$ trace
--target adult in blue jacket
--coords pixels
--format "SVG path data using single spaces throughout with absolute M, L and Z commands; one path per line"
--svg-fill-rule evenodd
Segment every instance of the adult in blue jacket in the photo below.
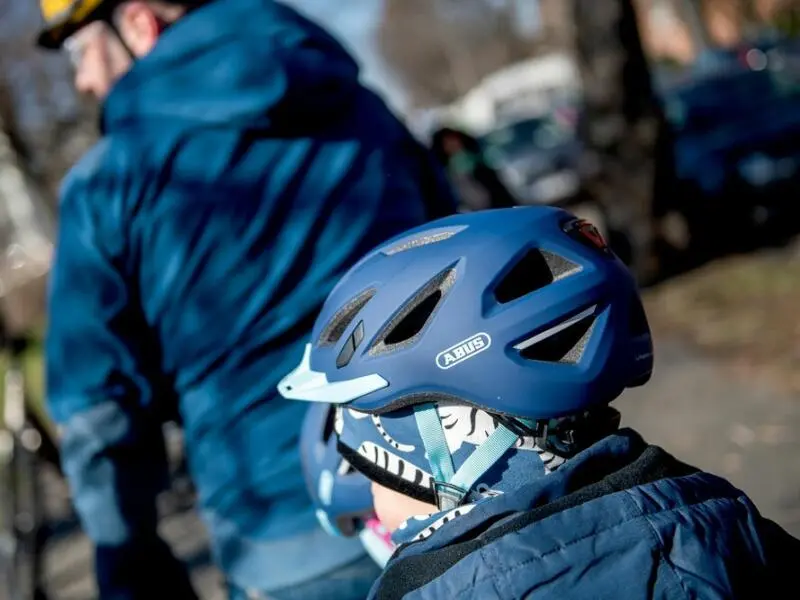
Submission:
M 47 357 L 50 412 L 63 429 L 63 462 L 83 525 L 96 546 L 96 568 L 101 599 L 192 598 L 186 573 L 157 535 L 155 497 L 166 481 L 161 422 L 178 413 L 184 428 L 189 463 L 216 558 L 234 592 L 248 597 L 362 599 L 378 573 L 356 541 L 331 538 L 319 527 L 304 487 L 297 446 L 304 406 L 284 401 L 275 390 L 279 377 L 301 357 L 303 344 L 324 298 L 345 270 L 369 249 L 399 231 L 454 209 L 451 195 L 427 155 L 376 95 L 359 85 L 357 64 L 330 35 L 292 10 L 271 0 L 220 0 L 190 5 L 106 0 L 42 0 L 46 26 L 39 43 L 51 49 L 65 45 L 75 59 L 77 88 L 102 98 L 102 139 L 70 173 L 62 189 L 59 238 L 52 274 Z
M 333 426 L 343 458 L 372 481 L 375 511 L 399 545 L 370 597 L 380 600 L 488 599 L 572 599 L 611 600 L 677 599 L 739 600 L 795 596 L 800 542 L 761 515 L 747 496 L 726 481 L 682 463 L 628 429 L 619 429 L 620 414 L 608 405 L 627 388 L 645 384 L 653 367 L 652 339 L 635 282 L 624 265 L 609 250 L 595 228 L 556 208 L 528 207 L 479 212 L 447 218 L 416 228 L 370 253 L 342 279 L 323 306 L 301 364 L 278 385 L 286 398 L 338 404 Z M 340 492 L 360 490 L 352 479 Z M 368 302 L 355 303 L 367 290 Z

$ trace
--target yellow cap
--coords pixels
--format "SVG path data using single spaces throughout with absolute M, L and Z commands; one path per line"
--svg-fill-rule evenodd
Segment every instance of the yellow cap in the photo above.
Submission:
M 102 5 L 109 2 L 109 0 L 40 0 L 40 6 L 44 19 L 45 25 L 38 38 L 38 44 L 44 48 L 53 49 L 60 48 L 65 40 L 83 26 L 96 19 Z

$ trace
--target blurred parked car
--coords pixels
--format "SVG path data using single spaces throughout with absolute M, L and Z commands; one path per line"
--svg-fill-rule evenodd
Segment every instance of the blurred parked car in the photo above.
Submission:
M 796 63 L 800 47 L 800 43 L 797 39 L 766 33 L 752 39 L 745 39 L 733 46 L 712 48 L 703 51 L 688 71 L 697 75 L 729 72 L 733 73 L 743 70 L 761 71 L 767 69 L 778 71 L 790 66 L 792 62 Z
M 504 124 L 483 135 L 479 140 L 487 161 L 497 169 L 503 181 L 522 204 L 559 204 L 572 197 L 578 190 L 580 183 L 578 169 L 581 147 L 575 135 L 578 115 L 577 105 L 567 104 L 556 108 L 547 114 L 518 119 Z
M 654 68 L 654 84 L 670 123 L 675 175 L 674 183 L 653 208 L 653 226 L 667 246 L 680 251 L 722 250 L 726 242 L 735 246 L 753 233 L 753 225 L 792 223 L 794 219 L 779 219 L 778 215 L 800 215 L 800 91 L 800 42 L 765 37 L 726 49 L 715 49 L 686 70 Z M 588 168 L 576 132 L 581 110 L 579 100 L 561 104 L 549 113 L 524 116 L 498 124 L 479 138 L 485 157 L 520 203 L 565 205 L 575 198 L 580 186 L 579 170 Z
M 698 77 L 662 92 L 665 112 L 675 131 L 676 174 L 681 191 L 676 201 L 695 226 L 709 226 L 703 216 L 714 214 L 729 224 L 751 225 L 765 223 L 783 211 L 797 208 L 797 195 L 800 190 L 800 71 L 785 59 L 769 68 L 728 70 Z

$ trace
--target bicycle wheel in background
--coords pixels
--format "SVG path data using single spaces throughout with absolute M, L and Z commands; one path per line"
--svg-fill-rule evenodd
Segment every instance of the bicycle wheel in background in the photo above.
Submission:
M 14 561 L 17 545 L 16 529 L 14 525 L 14 512 L 12 508 L 14 504 L 12 466 L 15 441 L 12 433 L 4 427 L 4 422 L 0 418 L 0 600 L 14 600 L 13 588 L 14 568 Z
M 9 340 L 8 364 L 3 385 L 4 399 L 1 449 L 3 480 L 1 484 L 5 497 L 3 503 L 3 526 L 0 530 L 3 535 L 9 600 L 40 600 L 44 598 L 42 565 L 44 541 L 42 529 L 43 519 L 41 490 L 39 484 L 39 460 L 37 453 L 42 443 L 41 433 L 30 422 L 25 400 L 25 389 L 20 357 L 25 345 L 24 340 Z
M 4 395 L 0 417 L 0 433 L 4 447 L 0 449 L 1 468 L 0 494 L 4 495 L 0 510 L 0 533 L 5 541 L 7 575 L 0 584 L 9 583 L 12 600 L 30 600 L 42 597 L 40 586 L 43 540 L 41 530 L 43 516 L 38 474 L 40 464 L 37 453 L 43 446 L 43 431 L 36 428 L 31 419 L 32 410 L 27 401 L 28 389 L 21 359 L 28 345 L 27 333 L 41 327 L 45 312 L 46 282 L 51 262 L 55 232 L 55 216 L 35 182 L 25 173 L 13 143 L 4 124 L 0 122 L 0 332 L 6 353 L 7 367 L 2 387 Z

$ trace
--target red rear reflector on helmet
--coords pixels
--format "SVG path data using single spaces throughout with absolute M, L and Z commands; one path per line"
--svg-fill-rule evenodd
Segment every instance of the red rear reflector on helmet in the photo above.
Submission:
M 609 247 L 605 239 L 597 228 L 593 224 L 586 220 L 582 219 L 577 219 L 567 223 L 564 227 L 564 231 L 574 239 L 589 247 L 603 252 L 610 253 Z

